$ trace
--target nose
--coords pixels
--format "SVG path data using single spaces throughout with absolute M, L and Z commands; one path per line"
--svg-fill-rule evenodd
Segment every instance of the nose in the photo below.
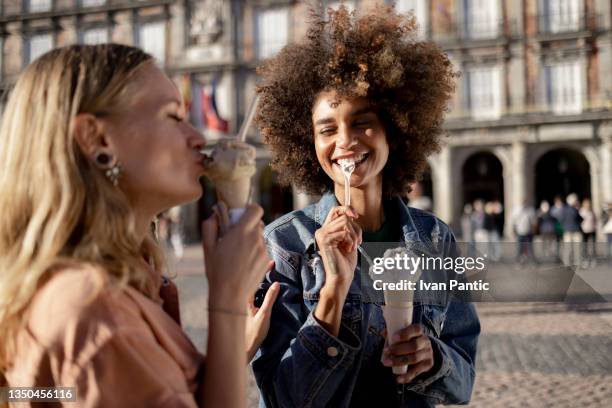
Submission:
M 204 149 L 206 145 L 206 140 L 204 134 L 201 133 L 190 124 L 188 126 L 188 143 L 189 147 L 199 151 Z
M 344 125 L 340 126 L 337 132 L 337 136 L 336 143 L 337 147 L 345 149 L 349 149 L 355 144 L 356 140 L 356 136 L 349 126 Z

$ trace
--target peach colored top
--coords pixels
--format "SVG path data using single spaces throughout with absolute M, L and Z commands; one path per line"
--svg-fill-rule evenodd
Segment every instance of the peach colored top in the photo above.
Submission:
M 79 267 L 63 270 L 55 274 L 36 294 L 24 317 L 28 328 L 20 331 L 14 363 L 5 375 L 10 386 L 77 386 L 77 403 L 65 403 L 71 407 L 197 407 L 194 395 L 203 372 L 204 359 L 177 323 L 162 307 L 163 299 L 152 300 L 130 287 L 121 289 L 108 283 L 103 274 L 92 267 Z M 93 296 L 97 281 L 102 283 L 102 289 L 97 296 Z

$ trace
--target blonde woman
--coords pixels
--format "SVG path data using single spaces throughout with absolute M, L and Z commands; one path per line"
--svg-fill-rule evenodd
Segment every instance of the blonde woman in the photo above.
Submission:
M 135 48 L 111 44 L 96 46 L 74 46 L 51 51 L 32 63 L 19 78 L 6 106 L 0 133 L 0 362 L 0 380 L 9 386 L 55 386 L 76 387 L 78 406 L 133 407 L 246 406 L 245 347 L 252 351 L 258 344 L 246 344 L 246 302 L 270 265 L 262 239 L 261 209 L 252 205 L 239 223 L 220 237 L 217 216 L 206 221 L 203 227 L 209 289 L 209 334 L 206 359 L 200 354 L 180 328 L 174 287 L 162 275 L 164 260 L 160 249 L 151 237 L 150 226 L 156 214 L 181 203 L 197 199 L 202 193 L 199 178 L 203 171 L 201 152 L 205 140 L 186 121 L 184 105 L 175 86 L 155 65 L 150 56 Z M 256 343 L 265 335 L 266 320 L 259 316 L 250 322 L 249 340 Z

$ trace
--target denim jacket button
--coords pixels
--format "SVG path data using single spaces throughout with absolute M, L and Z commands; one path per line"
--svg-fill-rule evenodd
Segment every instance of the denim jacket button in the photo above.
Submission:
M 339 353 L 337 348 L 332 346 L 327 348 L 327 352 L 328 356 L 332 357 L 336 357 Z

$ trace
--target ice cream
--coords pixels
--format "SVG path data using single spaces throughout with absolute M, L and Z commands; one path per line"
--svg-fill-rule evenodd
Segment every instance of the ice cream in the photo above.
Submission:
M 249 199 L 251 188 L 251 179 L 256 170 L 255 159 L 256 152 L 254 147 L 244 142 L 235 139 L 219 140 L 206 164 L 206 174 L 212 181 L 215 186 L 217 192 L 218 198 L 226 203 L 229 209 L 230 223 L 235 223 L 243 213 Z
M 414 291 L 412 290 L 384 290 L 385 306 L 382 307 L 387 329 L 387 337 L 389 340 L 389 344 L 393 344 L 391 339 L 394 334 L 412 324 Z M 400 283 L 408 281 L 415 282 L 419 280 L 421 274 L 420 270 L 413 271 L 404 269 L 386 269 L 382 276 L 382 280 L 386 283 Z M 396 258 L 397 255 L 403 257 L 407 255 L 411 256 L 404 247 L 386 250 L 383 256 L 385 258 Z M 393 366 L 392 370 L 394 374 L 398 375 L 407 373 L 408 364 L 401 366 Z M 375 276 L 371 274 L 373 279 L 381 279 L 380 275 Z
M 338 164 L 339 164 L 344 176 L 345 182 L 345 199 L 344 206 L 350 206 L 350 178 L 352 174 L 355 169 L 355 162 L 351 157 L 346 159 L 342 159 L 338 160 Z

